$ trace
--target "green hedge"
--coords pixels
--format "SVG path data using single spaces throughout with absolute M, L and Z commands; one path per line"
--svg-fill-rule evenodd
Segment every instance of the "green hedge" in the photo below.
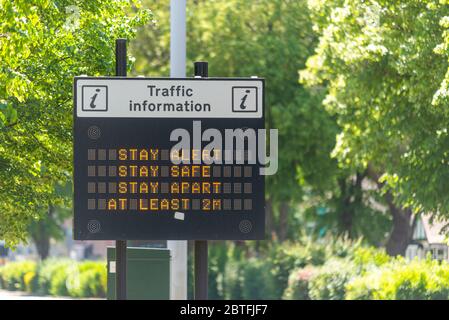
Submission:
M 243 246 L 233 243 L 211 243 L 209 250 L 209 284 L 210 298 L 215 299 L 279 299 L 296 296 L 294 293 L 284 293 L 289 285 L 289 279 L 293 271 L 309 266 L 321 266 L 332 257 L 342 258 L 353 257 L 355 252 L 361 248 L 361 240 L 353 241 L 343 238 L 337 239 L 325 238 L 320 241 L 313 241 L 309 239 L 304 239 L 296 243 L 269 244 L 265 247 L 258 250 L 247 246 Z M 193 278 L 192 265 L 190 265 L 191 279 Z M 191 263 L 193 259 L 189 259 Z M 296 290 L 292 288 L 292 292 Z
M 10 263 L 0 268 L 0 284 L 1 288 L 8 290 L 15 291 L 15 290 L 22 291 L 28 291 L 32 288 L 31 284 L 35 277 L 37 267 L 35 262 L 29 261 L 21 261 L 23 262 Z M 27 280 L 27 282 L 24 281 Z
M 308 267 L 298 269 L 292 271 L 289 277 L 288 284 L 283 296 L 283 299 L 290 300 L 311 300 L 309 292 L 309 284 L 311 280 L 317 272 L 317 268 L 310 266 L 306 266 Z
M 292 271 L 289 278 L 288 286 L 284 293 L 283 299 L 296 299 L 305 300 L 309 299 L 326 300 L 340 300 L 344 299 L 353 300 L 449 300 L 449 263 L 430 259 L 409 261 L 401 257 L 392 258 L 386 255 L 383 251 L 378 249 L 361 247 L 355 250 L 353 255 L 349 255 L 344 258 L 337 258 L 329 259 L 323 266 L 308 266 Z
M 346 285 L 357 273 L 357 269 L 355 265 L 352 261 L 345 259 L 335 259 L 329 261 L 316 272 L 309 282 L 308 288 L 309 292 L 308 293 L 311 299 L 318 300 L 343 300 L 345 297 L 346 289 Z
M 210 277 L 211 293 L 214 299 L 327 299 L 331 300 L 342 299 L 449 299 L 449 263 L 429 259 L 408 261 L 400 257 L 391 259 L 383 250 L 361 246 L 359 242 L 344 241 L 332 241 L 332 245 L 315 244 L 287 244 L 267 248 L 263 255 L 233 244 L 210 246 Z M 39 264 L 31 261 L 13 262 L 0 268 L 0 287 L 9 290 L 19 290 L 45 295 L 81 297 L 106 297 L 106 262 L 76 262 L 65 259 L 51 259 Z
M 68 276 L 68 291 L 71 296 L 78 297 L 105 297 L 107 288 L 107 275 L 105 265 L 105 263 L 89 262 L 85 262 L 80 264 L 75 268 L 70 269 L 70 273 Z
M 309 265 L 292 271 L 289 278 L 288 286 L 284 293 L 283 299 L 293 299 L 306 300 L 310 299 L 321 300 L 340 300 L 345 299 L 347 292 L 347 285 L 357 277 L 363 274 L 367 274 L 390 262 L 391 258 L 382 250 L 376 248 L 356 246 L 351 250 L 339 256 L 334 256 L 328 259 L 324 265 L 320 266 L 313 266 Z
M 67 273 L 66 271 L 68 267 L 72 264 L 76 264 L 76 262 L 66 259 L 48 259 L 42 263 L 38 266 L 37 279 L 38 287 L 36 293 L 44 295 L 64 296 L 68 296 L 68 292 L 66 286 Z
M 371 271 L 357 277 L 347 284 L 346 291 L 346 299 L 371 299 L 394 300 L 445 300 L 449 299 L 449 264 L 446 262 L 439 262 L 435 260 L 428 259 L 424 260 L 415 260 L 408 262 L 401 258 L 397 258 L 391 262 Z
M 270 245 L 260 252 L 254 251 L 250 248 L 231 243 L 221 244 L 213 243 L 209 250 L 210 262 L 209 282 L 213 299 L 327 299 L 331 300 L 344 299 L 449 299 L 449 263 L 441 263 L 430 259 L 421 261 L 408 261 L 402 258 L 391 258 L 381 249 L 363 246 L 360 241 L 350 241 L 346 239 L 325 239 L 321 242 L 303 241 L 299 243 L 284 243 L 280 245 Z
M 66 259 L 49 259 L 42 263 L 38 264 L 32 261 L 16 262 L 11 262 L 0 268 L 0 287 L 7 290 L 18 290 L 43 295 L 83 297 L 106 297 L 106 292 L 107 282 L 106 263 L 90 261 L 82 262 L 78 262 Z

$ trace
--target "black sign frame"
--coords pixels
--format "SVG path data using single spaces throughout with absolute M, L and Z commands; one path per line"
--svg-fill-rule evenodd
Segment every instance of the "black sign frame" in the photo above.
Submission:
M 122 80 L 126 79 L 137 80 L 146 80 L 233 81 L 237 80 L 252 81 L 261 81 L 264 89 L 264 79 L 260 78 L 139 78 L 123 77 L 74 77 L 74 163 L 74 193 L 73 197 L 74 215 L 74 240 L 255 240 L 264 238 L 265 228 L 265 179 L 259 172 L 260 164 L 244 164 L 251 167 L 252 175 L 244 180 L 233 177 L 220 177 L 220 181 L 232 184 L 236 181 L 243 181 L 252 183 L 252 210 L 209 211 L 187 210 L 183 219 L 175 219 L 173 211 L 150 211 L 146 212 L 126 210 L 109 211 L 102 209 L 87 209 L 89 199 L 95 199 L 97 205 L 99 200 L 108 197 L 108 193 L 100 194 L 96 189 L 94 194 L 89 194 L 87 188 L 88 182 L 105 183 L 122 181 L 129 182 L 135 178 L 88 177 L 88 166 L 111 166 L 110 160 L 88 160 L 88 150 L 117 150 L 121 148 L 147 148 L 170 149 L 174 143 L 169 141 L 169 133 L 175 128 L 184 128 L 191 132 L 193 121 L 201 121 L 202 129 L 217 128 L 223 133 L 224 129 L 250 128 L 265 129 L 265 94 L 263 89 L 262 98 L 262 118 L 123 118 L 77 117 L 77 81 L 88 79 Z M 219 194 L 218 198 L 235 200 L 233 194 Z M 126 193 L 126 198 L 131 199 L 130 195 Z M 159 193 L 156 197 L 162 197 Z

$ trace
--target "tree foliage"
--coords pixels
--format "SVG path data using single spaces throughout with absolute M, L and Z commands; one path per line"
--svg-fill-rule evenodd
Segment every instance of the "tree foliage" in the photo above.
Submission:
M 207 1 L 202 0 L 187 3 L 187 62 L 188 75 L 192 75 L 193 61 L 209 61 L 209 75 L 216 77 L 247 77 L 255 75 L 266 79 L 266 128 L 279 129 L 279 169 L 276 175 L 267 177 L 267 203 L 273 206 L 280 232 L 284 237 L 291 220 L 291 205 L 299 202 L 304 195 L 306 186 L 312 185 L 321 190 L 327 190 L 335 184 L 334 175 L 337 168 L 336 163 L 329 155 L 334 145 L 338 127 L 330 115 L 321 107 L 322 89 L 307 91 L 298 82 L 298 70 L 304 68 L 307 57 L 311 54 L 316 41 L 305 0 L 262 0 L 258 1 L 230 0 Z M 156 23 L 153 28 L 140 31 L 133 45 L 133 50 L 136 56 L 136 73 L 150 75 L 169 75 L 169 1 L 151 1 L 144 3 L 154 10 Z
M 115 0 L 94 0 L 88 1 L 66 0 L 0 0 L 0 102 L 0 236 L 11 245 L 25 239 L 27 226 L 32 219 L 39 218 L 39 212 L 51 205 L 59 205 L 70 200 L 55 192 L 56 185 L 63 185 L 71 179 L 72 160 L 72 88 L 73 76 L 87 74 L 92 76 L 112 74 L 114 65 L 114 39 L 121 37 L 128 38 L 134 36 L 137 27 L 146 23 L 151 17 L 150 10 L 140 10 L 139 1 Z
M 399 1 L 377 0 L 334 1 L 310 0 L 309 5 L 315 30 L 321 35 L 314 55 L 308 59 L 306 70 L 301 73 L 302 81 L 312 86 L 326 85 L 329 89 L 324 104 L 337 119 L 342 131 L 338 136 L 336 146 L 333 152 L 342 166 L 369 169 L 378 173 L 380 182 L 393 194 L 395 203 L 407 208 L 412 208 L 415 212 L 430 211 L 438 215 L 447 215 L 449 211 L 449 198 L 447 194 L 449 187 L 449 135 L 447 128 L 449 117 L 448 83 L 449 13 L 448 1 L 430 0 L 405 0 Z

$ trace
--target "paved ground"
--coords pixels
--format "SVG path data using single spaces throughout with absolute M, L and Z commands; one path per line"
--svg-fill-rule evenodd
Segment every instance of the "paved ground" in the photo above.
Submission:
M 0 290 L 0 300 L 71 300 L 71 298 L 69 297 L 61 297 L 41 296 L 35 296 L 27 294 L 28 293 L 10 291 Z

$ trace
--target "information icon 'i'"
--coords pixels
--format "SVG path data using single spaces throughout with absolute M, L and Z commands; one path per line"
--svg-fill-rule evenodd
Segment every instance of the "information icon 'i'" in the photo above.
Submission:
M 232 106 L 233 112 L 258 112 L 258 104 L 257 87 L 232 87 Z
M 108 90 L 107 86 L 96 86 L 86 85 L 82 87 L 82 111 L 108 111 Z

